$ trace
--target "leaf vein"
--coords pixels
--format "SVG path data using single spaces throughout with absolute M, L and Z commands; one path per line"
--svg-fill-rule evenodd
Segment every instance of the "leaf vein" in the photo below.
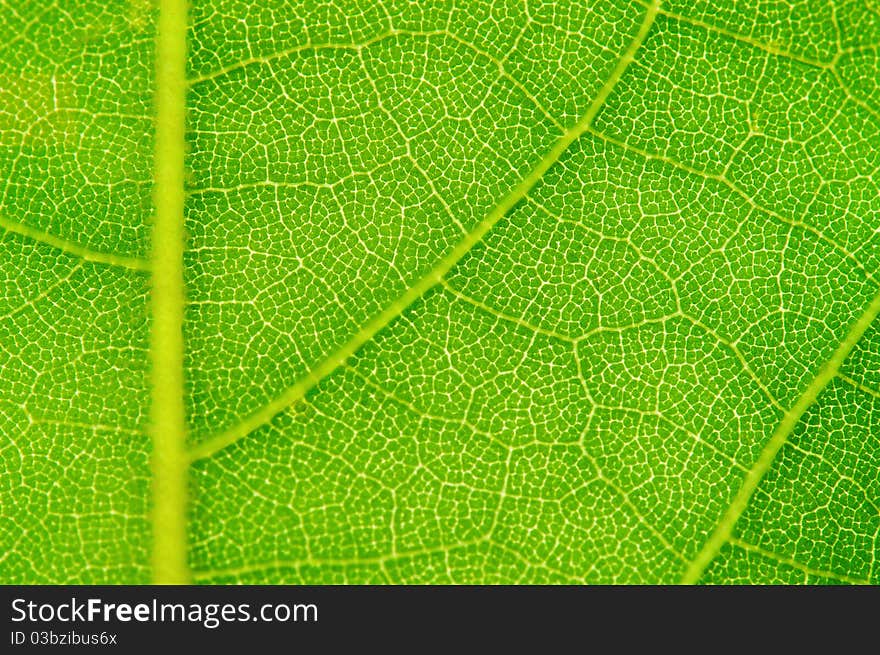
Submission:
M 637 51 L 647 37 L 659 9 L 660 0 L 656 0 L 646 12 L 638 32 L 593 100 L 583 117 L 564 134 L 523 180 L 488 213 L 486 217 L 428 272 L 420 278 L 397 299 L 367 323 L 345 343 L 277 397 L 239 422 L 206 439 L 190 451 L 190 459 L 196 460 L 208 457 L 237 441 L 268 422 L 277 414 L 302 397 L 322 380 L 331 374 L 353 354 L 440 281 L 492 228 L 512 208 L 521 201 L 573 142 L 586 132 L 616 85 L 633 60 Z
M 149 271 L 149 262 L 144 259 L 113 254 L 94 250 L 74 242 L 51 234 L 26 225 L 16 223 L 0 213 L 0 228 L 9 233 L 17 234 L 35 242 L 52 247 L 91 263 L 96 263 L 125 268 L 140 272 Z
M 777 455 L 788 440 L 803 414 L 814 404 L 820 393 L 837 375 L 844 361 L 868 328 L 880 313 L 880 293 L 877 293 L 864 311 L 852 325 L 844 338 L 791 408 L 785 414 L 745 477 L 728 507 L 719 519 L 714 529 L 688 567 L 681 579 L 681 584 L 693 584 L 699 581 L 705 571 L 718 554 L 724 544 L 730 541 L 736 523 L 745 510 L 762 479 L 770 469 Z
M 628 143 L 607 135 L 592 128 L 588 128 L 588 132 L 599 139 L 650 160 L 656 160 L 702 178 L 719 182 L 741 197 L 752 208 L 784 224 L 796 227 L 812 234 L 842 254 L 846 258 L 852 261 L 854 265 L 864 273 L 869 281 L 875 282 L 874 274 L 858 257 L 836 241 L 817 228 L 801 220 L 787 217 L 757 202 L 744 190 L 724 176 L 706 172 L 677 161 L 667 156 L 649 152 Z
M 799 570 L 806 574 L 833 579 L 850 584 L 859 585 L 871 584 L 869 580 L 855 578 L 830 571 L 817 569 L 811 567 L 793 558 L 776 553 L 736 538 L 732 538 L 729 543 L 735 547 L 787 565 Z

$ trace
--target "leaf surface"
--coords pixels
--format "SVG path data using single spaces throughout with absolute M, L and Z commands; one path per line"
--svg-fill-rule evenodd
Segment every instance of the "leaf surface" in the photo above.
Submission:
M 880 348 L 878 276 L 880 261 L 880 12 L 871 2 L 662 2 L 293 2 L 194 1 L 186 24 L 179 1 L 149 1 L 0 4 L 0 385 L 1 482 L 0 577 L 4 582 L 409 583 L 880 583 Z

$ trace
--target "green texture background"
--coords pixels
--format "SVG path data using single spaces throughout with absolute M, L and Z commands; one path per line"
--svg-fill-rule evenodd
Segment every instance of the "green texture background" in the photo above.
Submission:
M 876 325 L 880 241 L 880 7 L 875 0 L 716 3 L 667 0 L 658 9 L 620 0 L 361 2 L 194 0 L 190 6 L 184 336 L 188 444 L 197 455 L 189 470 L 188 557 L 194 581 L 209 583 L 665 583 L 678 581 L 706 553 L 696 579 L 708 583 L 880 583 L 880 330 Z M 141 583 L 151 581 L 149 359 L 155 9 L 148 0 L 2 2 L 0 12 L 0 579 L 4 583 Z M 789 431 L 723 541 L 710 542 L 789 411 L 814 397 Z M 304 390 L 269 421 L 236 428 L 293 388 Z M 544 161 L 550 163 L 507 211 L 496 209 Z M 546 159 L 571 130 L 580 130 L 567 148 Z

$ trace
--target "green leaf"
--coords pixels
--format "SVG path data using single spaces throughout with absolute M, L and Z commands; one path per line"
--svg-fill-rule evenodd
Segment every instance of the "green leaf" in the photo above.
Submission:
M 183 0 L 68 0 L 0 5 L 0 180 L 0 581 L 8 583 L 278 582 L 541 583 L 880 583 L 880 283 L 880 11 L 874 2 L 567 2 L 449 0 L 364 2 L 194 0 L 188 11 Z

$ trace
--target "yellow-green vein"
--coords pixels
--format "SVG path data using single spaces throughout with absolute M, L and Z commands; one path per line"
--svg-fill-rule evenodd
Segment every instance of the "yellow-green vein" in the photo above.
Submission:
M 29 226 L 17 223 L 0 214 L 0 229 L 22 236 L 32 241 L 44 244 L 89 262 L 121 267 L 139 271 L 149 271 L 149 262 L 141 258 L 118 255 L 97 251 L 81 245 L 77 243 L 48 233 Z
M 719 520 L 714 530 L 687 568 L 681 580 L 681 584 L 693 584 L 699 581 L 706 569 L 718 554 L 722 546 L 730 540 L 736 523 L 744 511 L 762 479 L 769 470 L 778 453 L 790 437 L 803 414 L 813 405 L 821 391 L 836 377 L 845 359 L 880 312 L 880 292 L 851 327 L 843 340 L 822 367 L 792 407 L 785 414 L 755 462 L 746 474 L 740 487 L 730 504 Z
M 152 512 L 152 579 L 155 584 L 187 584 L 191 578 L 187 562 L 186 516 L 188 465 L 185 450 L 186 426 L 183 398 L 183 318 L 184 184 L 187 0 L 160 0 L 156 41 L 155 154 L 154 218 L 151 259 L 152 279 L 151 375 L 152 393 L 150 428 L 153 449 L 151 462 L 153 481 Z
M 305 395 L 308 391 L 334 371 L 362 346 L 441 280 L 458 261 L 478 243 L 507 212 L 519 203 L 575 140 L 587 130 L 629 65 L 648 34 L 659 10 L 660 0 L 655 0 L 647 10 L 636 35 L 580 120 L 562 135 L 549 151 L 520 183 L 494 207 L 480 223 L 469 233 L 426 274 L 418 280 L 398 298 L 367 323 L 342 346 L 323 360 L 307 374 L 277 397 L 246 418 L 202 442 L 190 452 L 191 459 L 196 460 L 208 457 L 245 436 L 269 421 L 276 415 Z

